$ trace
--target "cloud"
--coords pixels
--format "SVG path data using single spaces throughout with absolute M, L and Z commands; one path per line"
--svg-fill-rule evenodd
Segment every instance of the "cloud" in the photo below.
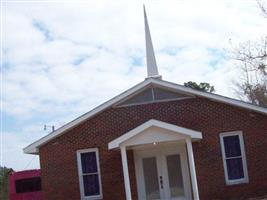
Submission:
M 30 156 L 22 154 L 21 148 L 26 146 L 44 134 L 42 128 L 44 124 L 52 124 L 58 127 L 143 80 L 146 76 L 145 59 L 143 13 L 141 1 L 77 1 L 67 3 L 11 3 L 5 2 L 3 9 L 3 113 L 6 118 L 11 117 L 15 128 L 8 126 L 4 134 L 5 141 L 13 141 L 12 144 L 6 144 L 4 154 L 4 163 L 8 165 L 16 165 L 16 169 L 22 169 Z M 226 55 L 225 49 L 229 48 L 229 38 L 236 43 L 243 41 L 256 39 L 266 34 L 267 25 L 266 20 L 261 16 L 255 1 L 213 1 L 170 1 L 166 2 L 154 1 L 145 1 L 153 41 L 160 73 L 163 75 L 163 79 L 182 84 L 187 81 L 209 82 L 214 85 L 217 93 L 234 97 L 231 81 L 238 75 L 235 65 Z M 14 158 L 7 158 L 11 151 Z M 38 159 L 32 164 L 38 167 Z
M 40 21 L 36 20 L 33 20 L 33 26 L 38 30 L 44 35 L 46 41 L 52 41 L 53 39 L 51 32 L 49 31 L 45 24 Z

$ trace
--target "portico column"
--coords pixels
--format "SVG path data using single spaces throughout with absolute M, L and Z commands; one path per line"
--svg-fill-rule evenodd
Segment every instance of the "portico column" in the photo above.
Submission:
M 121 154 L 123 169 L 124 181 L 126 197 L 126 200 L 132 200 L 131 193 L 130 182 L 129 177 L 128 164 L 127 160 L 126 147 L 124 146 L 120 146 Z
M 191 138 L 186 138 L 187 154 L 188 152 L 189 166 L 190 170 L 191 178 L 192 187 L 194 200 L 199 200 L 199 197 L 198 188 L 196 174 L 195 167 L 193 151 Z

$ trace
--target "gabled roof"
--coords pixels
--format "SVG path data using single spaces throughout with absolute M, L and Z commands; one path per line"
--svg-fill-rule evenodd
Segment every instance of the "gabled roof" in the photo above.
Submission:
M 38 148 L 43 145 L 66 132 L 68 130 L 76 126 L 85 120 L 86 120 L 105 110 L 106 109 L 111 107 L 117 103 L 122 101 L 124 99 L 137 93 L 141 90 L 152 85 L 159 87 L 164 88 L 175 91 L 190 95 L 207 98 L 214 101 L 223 103 L 237 107 L 257 112 L 263 114 L 267 115 L 267 109 L 262 107 L 257 106 L 237 100 L 212 93 L 204 92 L 192 89 L 184 86 L 154 78 L 147 78 L 147 79 L 124 92 L 117 96 L 102 104 L 90 111 L 72 121 L 68 123 L 51 133 L 43 137 L 35 142 L 24 148 L 24 153 L 33 154 L 38 154 Z
M 162 128 L 163 129 L 177 133 L 181 134 L 188 137 L 195 139 L 202 139 L 202 133 L 198 131 L 193 130 L 168 123 L 153 119 L 151 119 L 144 123 L 131 130 L 119 137 L 109 143 L 108 146 L 109 149 L 119 148 L 121 144 L 132 138 L 146 130 L 152 127 Z M 156 132 L 153 132 L 153 136 L 154 138 L 154 133 Z

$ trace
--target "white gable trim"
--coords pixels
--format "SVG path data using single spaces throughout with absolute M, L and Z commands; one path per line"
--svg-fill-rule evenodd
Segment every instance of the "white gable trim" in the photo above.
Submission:
M 38 154 L 38 148 L 42 145 L 57 137 L 65 132 L 71 128 L 76 126 L 85 120 L 97 114 L 110 107 L 131 95 L 134 94 L 145 87 L 149 86 L 151 84 L 161 87 L 165 87 L 171 89 L 175 91 L 198 96 L 210 99 L 219 102 L 224 103 L 238 107 L 250 110 L 261 113 L 267 115 L 267 109 L 262 107 L 257 106 L 237 100 L 218 95 L 211 93 L 198 91 L 193 89 L 169 82 L 158 79 L 152 78 L 147 78 L 146 80 L 136 85 L 128 90 L 106 102 L 97 107 L 83 115 L 68 123 L 55 131 L 51 133 L 31 144 L 24 149 L 24 153 L 33 154 Z
M 31 154 L 38 154 L 38 147 L 59 136 L 69 129 L 74 127 L 76 126 L 85 120 L 97 114 L 111 106 L 122 99 L 138 91 L 150 83 L 150 79 L 146 79 L 146 80 L 138 84 L 126 91 L 117 96 L 102 104 L 88 112 L 81 116 L 68 123 L 51 133 L 41 138 L 23 149 L 24 153 Z
M 224 103 L 238 107 L 251 110 L 254 111 L 267 115 L 267 108 L 260 107 L 255 105 L 238 100 L 227 97 L 212 93 L 199 91 L 194 89 L 173 83 L 161 80 L 153 79 L 151 82 L 155 84 L 159 84 L 161 86 L 176 90 L 178 93 L 178 91 L 201 97 L 207 98 L 218 102 Z
M 185 128 L 168 123 L 153 119 L 150 120 L 142 124 L 126 133 L 112 141 L 108 144 L 108 148 L 110 149 L 119 148 L 121 144 L 132 138 L 142 132 L 151 127 L 156 127 L 164 129 L 181 134 L 187 136 L 191 138 L 198 139 L 202 139 L 202 133 L 200 132 Z

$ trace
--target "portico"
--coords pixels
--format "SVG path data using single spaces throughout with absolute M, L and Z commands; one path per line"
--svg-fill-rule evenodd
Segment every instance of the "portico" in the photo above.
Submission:
M 126 150 L 133 149 L 135 158 L 135 166 L 137 182 L 138 194 L 139 199 L 145 199 L 153 197 L 153 199 L 170 199 L 174 200 L 191 199 L 199 199 L 197 182 L 192 144 L 192 142 L 202 139 L 202 133 L 200 132 L 185 128 L 172 124 L 153 119 L 151 119 L 117 138 L 109 143 L 109 149 L 120 149 L 122 161 L 126 199 L 131 200 L 132 199 Z

